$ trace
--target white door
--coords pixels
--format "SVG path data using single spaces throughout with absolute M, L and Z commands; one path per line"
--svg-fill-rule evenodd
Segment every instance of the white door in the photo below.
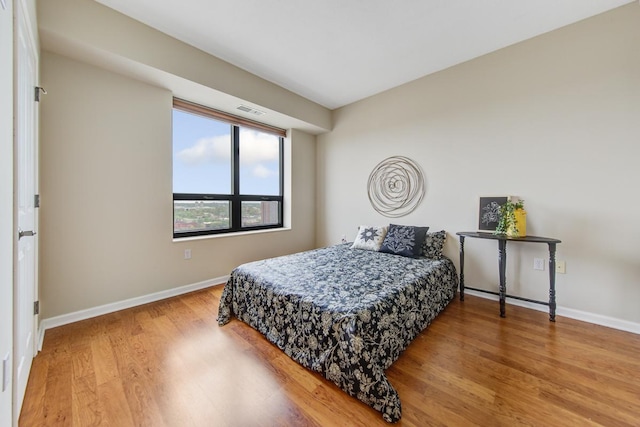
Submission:
M 37 188 L 37 143 L 37 104 L 35 100 L 35 89 L 37 85 L 38 69 L 36 49 L 27 12 L 23 9 L 23 1 L 16 1 L 15 61 L 16 66 L 15 73 L 16 88 L 15 97 L 15 149 L 16 161 L 15 202 L 17 206 L 17 224 L 16 237 L 18 241 L 17 245 L 14 298 L 14 417 L 19 416 L 33 358 L 36 351 L 35 341 L 37 320 L 34 311 L 34 302 L 37 296 L 36 275 L 37 237 L 36 233 L 37 223 L 35 204 L 35 196 Z
M 13 57 L 14 43 L 13 6 L 12 2 L 0 2 L 0 59 L 0 117 L 0 362 L 0 426 L 10 426 L 12 422 L 13 400 L 12 380 L 13 372 L 12 364 L 13 358 L 13 302 L 15 229 L 14 224 L 14 132 L 14 112 L 14 68 Z

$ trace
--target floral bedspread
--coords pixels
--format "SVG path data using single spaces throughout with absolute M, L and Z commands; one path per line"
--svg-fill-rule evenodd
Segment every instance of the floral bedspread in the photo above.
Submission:
M 366 250 L 350 249 L 349 243 L 245 264 L 234 269 L 224 289 L 220 302 L 218 322 L 220 326 L 228 323 L 233 315 L 256 329 L 298 363 L 323 375 L 348 393 L 381 412 L 385 421 L 394 422 L 401 418 L 401 404 L 398 394 L 386 377 L 385 371 L 417 335 L 442 311 L 455 295 L 458 282 L 456 270 L 451 260 L 444 258 L 438 260 L 418 259 Z

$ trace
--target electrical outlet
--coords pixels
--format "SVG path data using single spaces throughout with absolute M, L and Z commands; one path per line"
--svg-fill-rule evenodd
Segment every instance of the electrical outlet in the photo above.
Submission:
M 343 243 L 347 243 L 346 234 L 343 234 L 341 237 L 341 242 Z
M 534 258 L 533 267 L 534 270 L 539 270 L 543 271 L 545 270 L 544 265 L 544 259 L 540 258 Z
M 556 273 L 563 274 L 567 273 L 566 272 L 566 265 L 565 261 L 556 261 Z
M 184 252 L 184 259 L 187 260 L 191 259 L 192 254 L 191 249 L 185 249 Z

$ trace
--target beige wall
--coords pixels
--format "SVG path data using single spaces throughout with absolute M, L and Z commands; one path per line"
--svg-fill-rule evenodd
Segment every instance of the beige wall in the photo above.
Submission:
M 366 181 L 374 165 L 390 155 L 406 155 L 420 162 L 427 177 L 427 197 L 416 212 L 395 222 L 425 224 L 452 232 L 476 229 L 478 196 L 515 194 L 525 198 L 529 214 L 529 233 L 562 238 L 557 258 L 567 261 L 567 275 L 558 275 L 558 298 L 561 306 L 639 323 L 640 266 L 633 251 L 640 231 L 635 222 L 640 209 L 631 184 L 639 181 L 637 170 L 640 107 L 639 8 L 634 4 L 457 66 L 333 112 L 334 130 L 318 138 L 300 131 L 291 131 L 291 231 L 173 243 L 171 237 L 170 87 L 175 82 L 190 81 L 189 90 L 203 88 L 208 98 L 218 90 L 249 97 L 281 114 L 301 110 L 295 120 L 309 119 L 313 130 L 330 126 L 324 110 L 220 62 L 88 0 L 65 0 L 57 3 L 38 2 L 44 48 L 42 80 L 49 93 L 42 104 L 41 227 L 41 294 L 43 319 L 226 275 L 241 262 L 337 242 L 344 233 L 352 239 L 358 224 L 391 222 L 373 211 L 366 196 Z M 509 246 L 508 284 L 512 293 L 543 300 L 547 298 L 547 272 L 532 271 L 533 257 L 548 258 L 544 246 Z M 467 282 L 490 289 L 497 280 L 496 249 L 492 242 L 468 241 Z M 116 23 L 128 42 L 121 43 L 99 28 L 110 28 Z M 449 238 L 447 254 L 457 260 L 457 240 Z M 183 261 L 183 249 L 192 248 L 193 260 Z M 197 72 L 212 66 L 220 73 Z M 185 64 L 207 64 L 192 69 Z M 176 66 L 170 58 L 182 58 Z
M 518 195 L 526 200 L 529 234 L 560 238 L 557 258 L 566 261 L 567 274 L 557 276 L 559 306 L 640 323 L 640 264 L 637 249 L 640 233 L 640 202 L 636 196 L 640 173 L 640 7 L 635 3 L 482 57 L 334 111 L 334 131 L 318 137 L 318 245 L 338 242 L 343 233 L 353 239 L 358 224 L 384 224 L 391 221 L 374 212 L 367 199 L 367 179 L 374 166 L 389 155 L 405 155 L 417 161 L 425 171 L 428 194 L 417 211 L 394 222 L 426 225 L 451 232 L 445 252 L 457 261 L 457 231 L 476 230 L 479 195 Z M 549 273 L 532 270 L 533 257 L 548 258 L 545 246 L 508 244 L 508 291 L 530 298 L 547 299 Z M 466 240 L 466 283 L 495 290 L 497 281 L 497 245 L 492 241 Z
M 42 55 L 42 82 L 48 93 L 41 105 L 41 172 L 40 277 L 42 318 L 48 318 L 227 275 L 235 266 L 248 261 L 312 248 L 315 242 L 314 213 L 315 137 L 299 131 L 291 131 L 287 146 L 291 161 L 291 230 L 232 237 L 221 237 L 173 243 L 172 238 L 172 161 L 171 116 L 172 92 L 111 72 L 46 51 Z M 192 248 L 192 260 L 183 260 L 183 254 L 185 248 Z

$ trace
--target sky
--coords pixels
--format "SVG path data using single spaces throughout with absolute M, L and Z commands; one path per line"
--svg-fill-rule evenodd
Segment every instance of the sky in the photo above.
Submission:
M 173 193 L 232 194 L 231 164 L 231 125 L 218 121 L 173 109 Z M 249 129 L 241 128 L 240 133 L 240 194 L 279 195 L 279 137 Z

